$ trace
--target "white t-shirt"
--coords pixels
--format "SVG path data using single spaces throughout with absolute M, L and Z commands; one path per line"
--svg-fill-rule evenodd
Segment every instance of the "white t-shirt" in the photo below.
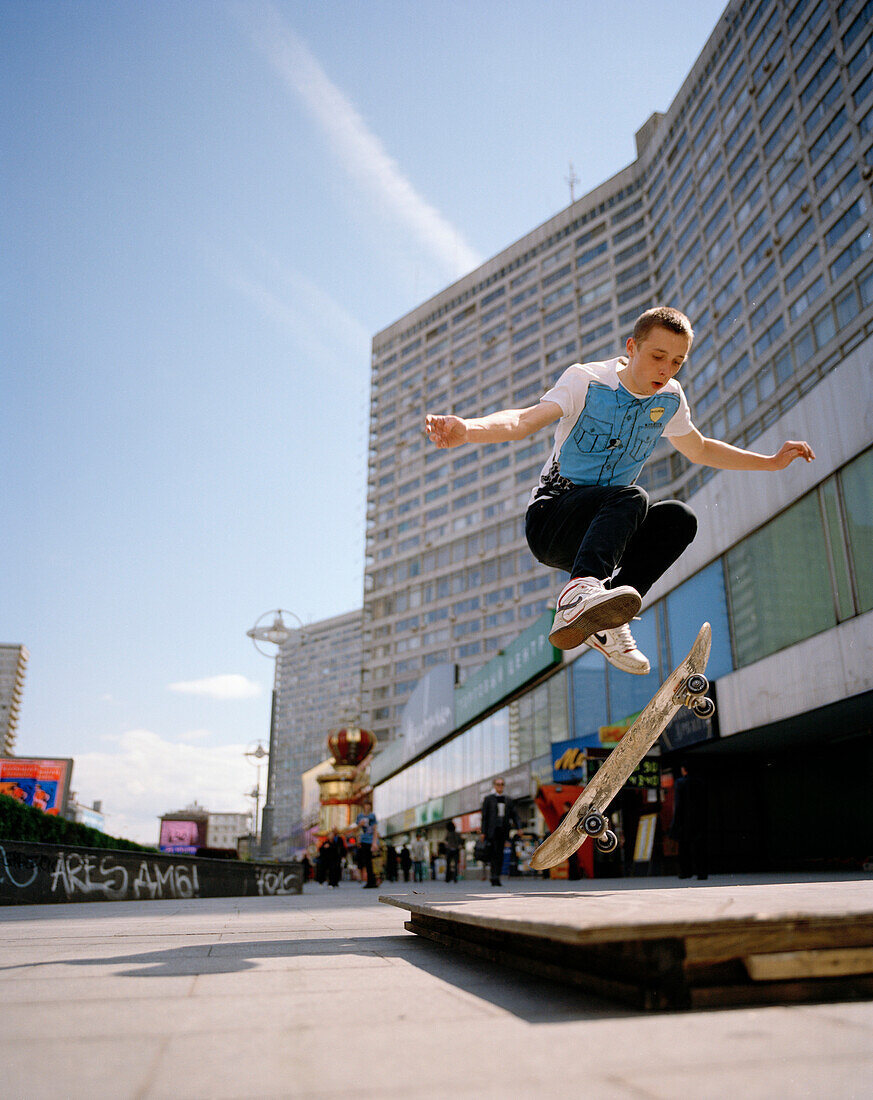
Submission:
M 554 496 L 580 485 L 632 485 L 661 436 L 676 437 L 687 434 L 693 429 L 689 408 L 681 385 L 673 378 L 651 397 L 633 395 L 619 380 L 617 371 L 627 365 L 627 358 L 619 357 L 604 362 L 570 365 L 541 400 L 559 404 L 563 415 L 556 425 L 554 446 L 528 502 Z

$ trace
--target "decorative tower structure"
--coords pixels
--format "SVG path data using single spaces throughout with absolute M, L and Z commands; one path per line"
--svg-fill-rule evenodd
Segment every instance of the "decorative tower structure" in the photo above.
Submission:
M 319 797 L 320 801 L 319 830 L 320 835 L 327 835 L 333 830 L 343 832 L 354 825 L 357 814 L 363 811 L 369 812 L 372 806 L 372 789 L 369 782 L 369 757 L 376 744 L 376 737 L 371 731 L 352 726 L 348 726 L 331 732 L 327 740 L 329 751 L 333 759 L 333 770 L 317 777 L 320 789 Z

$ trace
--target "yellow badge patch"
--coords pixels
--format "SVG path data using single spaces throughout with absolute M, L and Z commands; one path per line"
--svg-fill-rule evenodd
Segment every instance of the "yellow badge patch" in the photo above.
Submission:
M 665 412 L 665 408 L 661 407 L 657 407 L 650 410 L 650 418 L 652 422 L 658 422 L 661 418 Z

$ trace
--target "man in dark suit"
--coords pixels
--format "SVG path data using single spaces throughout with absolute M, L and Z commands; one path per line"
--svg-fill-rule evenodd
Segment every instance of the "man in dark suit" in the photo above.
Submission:
M 501 886 L 501 876 L 504 852 L 504 846 L 512 828 L 519 829 L 519 820 L 513 800 L 504 794 L 505 783 L 503 777 L 497 777 L 493 783 L 494 791 L 484 798 L 481 812 L 482 822 L 481 826 L 482 834 L 489 846 L 491 881 L 492 886 Z

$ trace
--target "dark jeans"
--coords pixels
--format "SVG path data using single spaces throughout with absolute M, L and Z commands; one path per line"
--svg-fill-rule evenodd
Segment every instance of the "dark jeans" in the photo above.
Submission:
M 592 576 L 603 581 L 612 580 L 612 586 L 630 585 L 643 596 L 694 539 L 697 529 L 696 515 L 685 503 L 673 500 L 649 504 L 648 494 L 637 485 L 624 486 L 578 486 L 556 497 L 534 502 L 526 513 L 526 537 L 532 553 L 543 564 L 569 573 L 571 577 Z
M 493 883 L 500 880 L 503 867 L 505 843 L 509 835 L 508 832 L 499 831 L 488 836 L 490 867 L 490 878 Z
M 368 843 L 359 842 L 358 866 L 366 875 L 366 885 L 375 886 L 376 884 L 373 867 L 372 858 L 372 845 Z

